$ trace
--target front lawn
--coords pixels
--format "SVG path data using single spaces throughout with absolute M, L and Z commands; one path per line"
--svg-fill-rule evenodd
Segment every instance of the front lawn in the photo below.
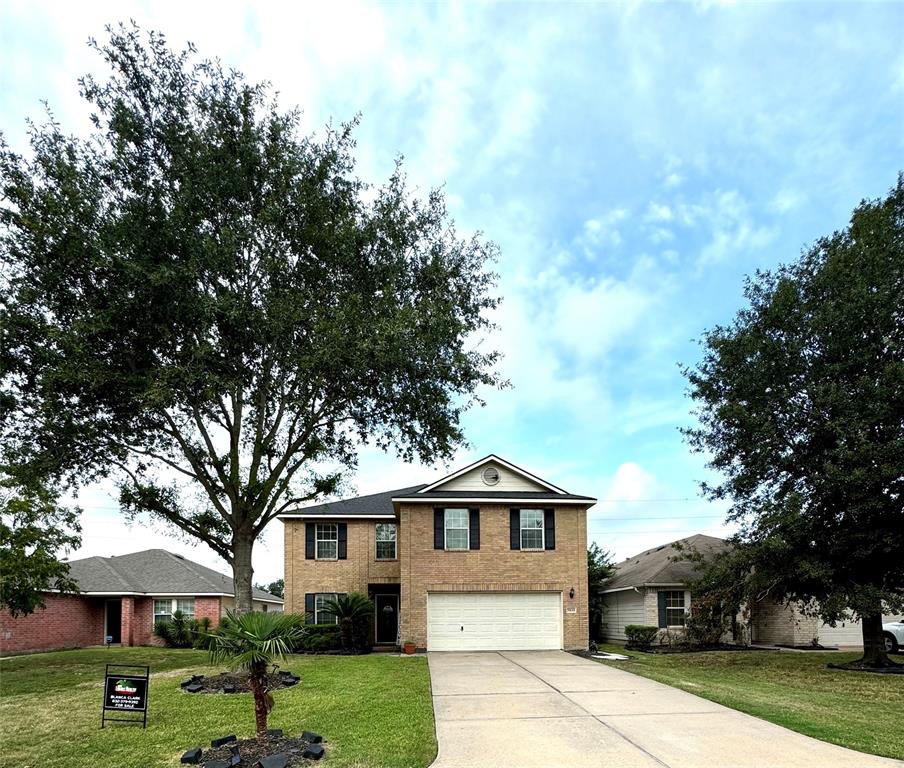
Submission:
M 599 649 L 633 656 L 628 662 L 602 662 L 664 683 L 819 739 L 861 751 L 896 758 L 904 758 L 904 677 L 826 669 L 829 662 L 842 663 L 860 657 L 851 653 L 769 651 L 742 651 L 660 654 L 625 651 L 622 646 L 604 645 Z
M 231 733 L 247 738 L 255 734 L 251 694 L 185 694 L 178 685 L 190 673 L 211 674 L 222 670 L 206 668 L 207 654 L 201 651 L 148 648 L 115 648 L 66 651 L 10 658 L 0 662 L 0 768 L 92 768 L 115 765 L 121 768 L 174 768 L 186 747 L 208 746 L 212 738 Z M 307 729 L 321 733 L 328 742 L 324 768 L 381 766 L 420 768 L 429 765 L 437 753 L 428 669 L 426 659 L 371 655 L 354 657 L 326 656 L 292 656 L 284 666 L 301 676 L 299 685 L 275 692 L 270 725 L 294 736 Z M 104 667 L 105 663 L 150 664 L 151 670 L 148 728 L 113 723 L 100 730 Z

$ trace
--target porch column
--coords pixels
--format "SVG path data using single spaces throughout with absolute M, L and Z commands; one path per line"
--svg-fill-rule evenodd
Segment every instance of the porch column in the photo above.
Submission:
M 121 644 L 124 646 L 132 646 L 134 643 L 134 624 L 135 602 L 134 597 L 128 596 L 123 596 L 121 600 Z

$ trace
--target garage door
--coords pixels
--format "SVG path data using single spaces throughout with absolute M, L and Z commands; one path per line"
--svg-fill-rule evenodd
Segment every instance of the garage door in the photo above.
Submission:
M 533 650 L 562 648 L 562 616 L 561 593 L 429 593 L 427 613 L 428 631 L 427 646 L 429 651 L 484 650 Z

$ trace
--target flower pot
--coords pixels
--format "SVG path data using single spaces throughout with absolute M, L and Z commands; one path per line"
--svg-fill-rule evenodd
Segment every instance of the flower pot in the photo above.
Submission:
M 416 651 L 416 647 L 414 643 L 410 642 L 406 642 L 403 646 L 404 653 L 409 655 L 413 655 Z

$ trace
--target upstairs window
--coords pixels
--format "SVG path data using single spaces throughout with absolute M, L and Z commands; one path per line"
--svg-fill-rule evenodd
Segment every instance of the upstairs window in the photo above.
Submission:
M 445 550 L 469 550 L 469 509 L 464 509 L 445 509 L 444 514 L 445 538 Z
M 338 559 L 338 525 L 335 523 L 318 523 L 316 526 L 316 535 L 315 540 L 316 552 L 315 557 L 319 560 L 334 560 Z
M 521 550 L 543 550 L 545 545 L 544 536 L 544 511 L 541 509 L 522 509 L 520 512 L 520 538 Z
M 397 556 L 397 529 L 394 523 L 376 524 L 376 560 L 395 560 Z

